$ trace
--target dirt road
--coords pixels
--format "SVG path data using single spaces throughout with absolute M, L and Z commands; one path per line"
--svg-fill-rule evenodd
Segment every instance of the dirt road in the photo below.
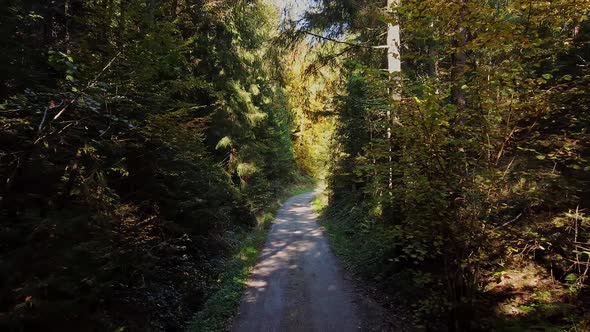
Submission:
M 353 288 L 349 281 L 345 279 L 322 231 L 318 225 L 310 204 L 314 194 L 307 193 L 290 198 L 280 210 L 271 230 L 261 257 L 254 270 L 240 305 L 239 313 L 235 319 L 231 331 L 248 332 L 277 331 L 320 331 L 324 332 L 335 331 L 359 331 L 361 324 Z

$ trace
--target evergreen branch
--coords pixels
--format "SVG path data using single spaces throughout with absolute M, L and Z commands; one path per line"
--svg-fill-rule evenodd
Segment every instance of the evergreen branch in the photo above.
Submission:
M 320 35 L 307 30 L 298 30 L 301 32 L 315 37 L 324 40 L 336 43 L 338 43 L 354 47 L 361 48 L 374 48 L 374 47 L 366 45 L 353 43 L 342 41 L 329 37 Z

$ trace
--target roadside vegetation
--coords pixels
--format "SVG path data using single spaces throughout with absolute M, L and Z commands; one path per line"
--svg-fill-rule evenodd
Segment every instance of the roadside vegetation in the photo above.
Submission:
M 311 180 L 298 168 L 291 134 L 296 125 L 284 79 L 289 70 L 271 45 L 279 18 L 279 10 L 261 1 L 88 1 L 62 0 L 47 2 L 9 0 L 0 7 L 0 30 L 4 45 L 0 65 L 0 331 L 176 331 L 184 329 L 198 312 L 206 311 L 213 329 L 233 311 L 250 265 L 254 262 L 267 225 L 285 192 L 301 183 L 307 185 Z
M 295 31 L 313 31 L 315 39 L 331 46 L 313 66 L 329 65 L 339 70 L 331 103 L 335 120 L 322 222 L 336 251 L 356 273 L 381 290 L 382 298 L 394 299 L 408 308 L 410 322 L 419 330 L 480 331 L 498 330 L 583 331 L 590 329 L 590 298 L 588 290 L 590 259 L 589 207 L 590 158 L 589 150 L 590 34 L 588 1 L 388 1 L 388 12 L 383 1 L 343 2 L 325 0 L 319 8 L 306 14 L 306 27 L 293 26 Z M 401 57 L 401 71 L 387 70 L 387 50 L 390 58 Z M 386 43 L 396 40 L 394 25 L 401 30 L 401 48 Z

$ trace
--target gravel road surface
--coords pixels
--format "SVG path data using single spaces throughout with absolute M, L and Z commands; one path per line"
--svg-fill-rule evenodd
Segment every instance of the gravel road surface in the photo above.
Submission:
M 294 331 L 319 331 L 323 332 L 336 331 L 343 332 L 361 330 L 360 316 L 355 294 L 350 281 L 346 279 L 321 229 L 318 225 L 310 203 L 316 193 L 307 193 L 290 198 L 281 208 L 271 230 L 259 261 L 255 267 L 241 302 L 239 312 L 230 331 L 237 332 Z

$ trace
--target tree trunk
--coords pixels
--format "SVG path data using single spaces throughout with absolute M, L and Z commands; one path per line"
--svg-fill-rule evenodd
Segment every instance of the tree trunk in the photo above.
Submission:
M 457 24 L 457 35 L 452 42 L 455 52 L 452 56 L 452 64 L 451 73 L 452 89 L 451 93 L 453 102 L 457 107 L 459 124 L 464 122 L 464 112 L 466 105 L 466 94 L 463 85 L 465 84 L 466 62 L 467 58 L 466 51 L 464 48 L 468 41 L 468 31 L 466 27 L 462 25 L 464 21 L 464 14 L 468 0 L 463 0 L 460 10 L 460 13 Z
M 176 19 L 177 15 L 178 0 L 172 0 L 171 9 L 171 15 L 173 19 Z
M 147 0 L 148 14 L 148 22 L 151 27 L 155 22 L 155 16 L 156 4 L 156 0 Z
M 401 100 L 401 78 L 399 75 L 401 72 L 401 42 L 399 21 L 394 23 L 396 24 L 388 23 L 387 44 L 388 50 L 387 54 L 388 66 L 388 71 L 392 76 L 396 75 L 393 79 L 393 86 L 391 90 L 392 99 L 395 101 Z M 388 159 L 389 164 L 388 187 L 391 195 L 391 191 L 393 188 L 393 169 L 392 165 L 393 159 L 392 154 L 393 150 L 392 133 L 392 127 L 393 119 L 391 110 L 387 110 L 387 117 L 388 125 L 387 129 L 388 151 L 389 154 Z M 393 13 L 394 7 L 398 7 L 400 4 L 400 0 L 387 0 L 387 11 Z
M 387 56 L 388 60 L 388 70 L 390 74 L 401 73 L 401 47 L 400 26 L 398 21 L 395 24 L 389 23 L 388 26 L 387 40 L 388 52 Z M 392 91 L 392 96 L 394 100 L 401 100 L 401 93 L 400 89 L 401 78 L 396 76 L 394 88 Z M 392 13 L 394 7 L 398 7 L 400 4 L 400 0 L 387 0 L 387 10 Z

